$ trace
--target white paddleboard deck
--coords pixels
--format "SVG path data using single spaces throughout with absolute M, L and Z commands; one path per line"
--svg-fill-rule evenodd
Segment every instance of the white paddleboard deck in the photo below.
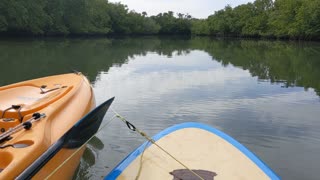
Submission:
M 216 129 L 200 123 L 183 123 L 171 127 L 161 132 L 152 138 L 156 141 L 156 143 L 185 165 L 204 179 L 216 180 L 223 179 L 252 179 L 256 180 L 271 179 L 280 179 L 272 170 L 244 146 L 226 134 Z M 182 180 L 200 179 L 152 143 L 146 142 L 139 147 L 125 158 L 118 166 L 104 178 L 107 179 L 134 180 L 132 179 L 151 180 L 184 179 Z

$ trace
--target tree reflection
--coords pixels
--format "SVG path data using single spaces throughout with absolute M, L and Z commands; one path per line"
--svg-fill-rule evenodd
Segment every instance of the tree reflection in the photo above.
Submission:
M 3 85 L 38 77 L 69 72 L 73 69 L 82 72 L 87 75 L 93 83 L 96 79 L 97 75 L 101 72 L 108 72 L 109 68 L 113 66 L 120 66 L 127 62 L 135 56 L 145 56 L 150 52 L 169 57 L 175 52 L 176 55 L 185 55 L 194 50 L 201 50 L 207 52 L 215 60 L 226 66 L 230 64 L 248 71 L 260 80 L 266 80 L 272 83 L 281 83 L 285 87 L 300 86 L 306 89 L 310 88 L 314 88 L 318 95 L 320 95 L 320 48 L 319 43 L 306 42 L 302 43 L 296 42 L 263 41 L 199 38 L 165 37 L 146 37 L 144 38 L 117 38 L 109 39 L 105 38 L 89 39 L 74 39 L 52 38 L 36 40 L 25 39 L 15 40 L 9 39 L 0 41 L 0 62 L 2 65 L 0 84 Z

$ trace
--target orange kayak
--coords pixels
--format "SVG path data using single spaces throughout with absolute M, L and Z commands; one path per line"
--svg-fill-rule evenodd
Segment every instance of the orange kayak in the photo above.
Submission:
M 80 73 L 74 73 L 70 74 L 65 74 L 36 79 L 0 87 L 0 179 L 14 179 L 39 157 L 80 119 L 91 110 L 95 107 L 95 102 L 92 88 L 87 78 Z M 80 161 L 84 148 L 79 149 L 73 148 L 62 148 L 54 156 L 32 179 L 43 179 L 50 175 L 50 179 L 71 179 Z M 71 156 L 77 149 L 77 153 L 65 163 L 63 163 L 67 158 Z

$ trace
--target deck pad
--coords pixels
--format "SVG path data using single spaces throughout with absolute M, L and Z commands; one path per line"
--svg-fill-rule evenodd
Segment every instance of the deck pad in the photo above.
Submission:
M 185 123 L 173 126 L 165 130 L 153 137 L 157 144 L 159 145 L 194 172 L 204 179 L 280 179 L 274 172 L 250 151 L 234 139 L 222 132 L 206 125 L 197 123 Z M 194 179 L 199 179 L 191 172 L 165 153 L 159 148 L 147 141 L 133 152 L 126 158 L 112 171 L 104 179 Z

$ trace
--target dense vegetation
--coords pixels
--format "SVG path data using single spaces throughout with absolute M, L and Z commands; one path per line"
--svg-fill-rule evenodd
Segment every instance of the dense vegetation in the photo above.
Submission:
M 105 0 L 0 0 L 0 32 L 7 34 L 24 34 L 47 35 L 61 35 L 76 34 L 81 35 L 85 34 L 89 35 L 110 34 L 154 34 L 161 33 L 168 34 L 185 33 L 190 34 L 190 22 L 191 16 L 186 16 L 180 13 L 178 18 L 174 17 L 174 13 L 170 11 L 167 13 L 162 13 L 156 16 L 148 17 L 146 12 L 140 13 L 128 10 L 127 6 L 119 3 L 110 3 Z
M 130 11 L 125 5 L 118 3 L 111 3 L 106 0 L 0 0 L 0 33 L 5 34 L 63 35 L 73 34 L 78 35 L 95 35 L 118 34 L 170 34 L 227 36 L 240 37 L 268 37 L 283 38 L 306 39 L 319 39 L 320 35 L 320 0 L 257 0 L 253 3 L 244 4 L 234 8 L 227 6 L 222 10 L 217 11 L 206 19 L 196 19 L 187 14 L 175 13 L 171 11 L 148 17 L 146 12 L 140 13 Z
M 250 3 L 232 8 L 228 6 L 224 9 L 216 12 L 206 20 L 207 25 L 204 22 L 204 26 L 207 26 L 209 34 L 229 36 L 270 37 L 286 38 L 309 39 L 319 39 L 320 33 L 320 0 L 257 0 L 253 3 Z M 207 32 L 199 31 L 205 33 Z

